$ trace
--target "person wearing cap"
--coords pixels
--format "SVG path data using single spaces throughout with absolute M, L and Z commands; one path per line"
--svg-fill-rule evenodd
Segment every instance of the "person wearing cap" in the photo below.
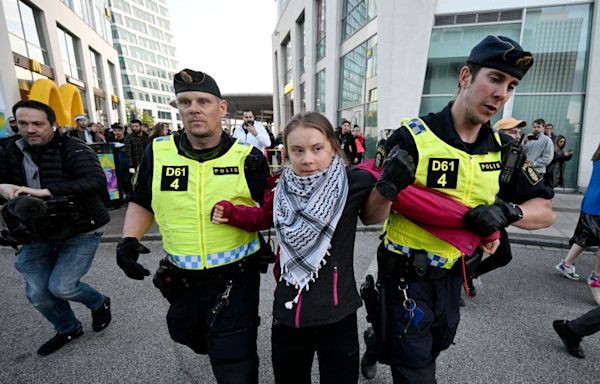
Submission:
M 25 280 L 27 299 L 54 327 L 56 334 L 36 351 L 43 356 L 53 353 L 84 333 L 82 324 L 71 308 L 69 301 L 81 303 L 91 310 L 93 331 L 98 332 L 106 328 L 111 320 L 110 299 L 88 284 L 81 281 L 91 267 L 106 224 L 111 220 L 102 198 L 107 197 L 106 178 L 96 154 L 86 145 L 79 140 L 62 134 L 58 131 L 55 113 L 49 105 L 34 100 L 22 100 L 15 104 L 12 109 L 19 127 L 19 134 L 12 137 L 0 147 L 0 196 L 9 201 L 6 205 L 16 204 L 18 199 L 27 195 L 38 204 L 24 206 L 20 219 L 26 222 L 26 227 L 33 227 L 29 237 L 16 241 L 20 246 L 16 256 L 15 267 Z M 39 205 L 48 207 L 48 215 L 43 221 L 32 221 L 33 211 L 40 212 Z M 51 206 L 55 210 L 50 217 Z
M 82 114 L 77 114 L 74 118 L 76 125 L 76 129 L 67 131 L 70 136 L 78 138 L 87 144 L 90 144 L 99 141 L 97 137 L 96 133 L 91 130 L 91 125 L 87 116 Z
M 520 142 L 521 138 L 521 128 L 527 127 L 527 121 L 515 119 L 514 117 L 506 117 L 499 120 L 494 126 L 495 129 L 499 131 L 512 137 L 515 141 Z
M 368 202 L 376 208 L 381 221 L 387 218 L 378 252 L 378 279 L 386 301 L 379 306 L 391 308 L 384 327 L 375 327 L 375 335 L 381 349 L 378 359 L 391 365 L 394 383 L 436 383 L 436 357 L 453 343 L 459 321 L 460 290 L 463 280 L 464 257 L 471 256 L 413 223 L 410 219 L 390 210 L 398 192 L 413 183 L 446 195 L 468 207 L 463 219 L 463 227 L 484 238 L 511 224 L 528 229 L 542 228 L 551 225 L 554 219 L 551 206 L 551 191 L 539 188 L 539 176 L 525 164 L 519 164 L 518 171 L 501 186 L 500 176 L 503 165 L 501 140 L 488 121 L 502 108 L 533 62 L 533 56 L 512 39 L 501 36 L 487 36 L 473 48 L 458 77 L 459 88 L 455 99 L 440 112 L 415 119 L 403 119 L 402 124 L 378 151 L 384 159 L 382 173 Z M 360 362 L 363 375 L 373 378 L 375 365 L 364 359 Z M 493 253 L 499 245 L 499 239 L 479 244 L 483 252 Z M 384 328 L 388 336 L 383 340 L 379 339 L 383 332 Z M 430 220 L 434 225 L 437 219 L 434 215 Z M 414 175 L 411 179 L 398 175 Z M 515 183 L 522 187 L 516 191 Z
M 528 161 L 530 162 L 538 174 L 543 178 L 546 173 L 546 167 L 551 163 L 554 156 L 554 145 L 552 139 L 544 134 L 545 126 L 545 121 L 539 117 L 533 123 L 533 130 L 532 134 L 528 135 L 523 145 L 523 149 Z
M 221 122 L 227 111 L 227 101 L 223 99 L 216 81 L 206 73 L 185 69 L 174 75 L 174 86 L 178 108 L 186 133 L 155 138 L 146 148 L 130 195 L 123 228 L 123 237 L 117 248 L 117 263 L 129 278 L 142 280 L 151 273 L 137 262 L 140 253 L 150 252 L 139 242 L 155 220 L 161 234 L 165 257 L 161 262 L 153 281 L 170 303 L 166 321 L 172 340 L 185 345 L 197 354 L 208 354 L 217 383 L 258 383 L 258 359 L 256 346 L 260 276 L 257 259 L 261 250 L 259 234 L 230 226 L 211 224 L 211 209 L 219 201 L 228 200 L 240 205 L 255 206 L 262 204 L 269 171 L 264 155 L 251 145 L 240 143 L 223 132 Z

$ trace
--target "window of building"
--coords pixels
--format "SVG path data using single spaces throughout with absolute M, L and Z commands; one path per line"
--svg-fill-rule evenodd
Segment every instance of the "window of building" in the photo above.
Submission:
M 165 30 L 170 30 L 170 22 L 167 20 L 160 17 L 155 18 L 157 19 L 158 25 L 162 28 L 167 29 Z
M 316 61 L 318 61 L 325 57 L 326 51 L 326 41 L 325 37 L 326 31 L 325 8 L 325 0 L 316 0 L 316 24 L 317 22 L 316 31 Z
M 106 115 L 105 110 L 105 99 L 99 96 L 95 95 L 94 94 L 95 113 L 97 121 L 105 125 L 107 125 Z
M 369 89 L 367 98 L 366 115 L 363 133 L 365 137 L 365 158 L 374 158 L 378 139 L 377 109 L 378 103 L 378 92 L 377 88 Z
M 342 22 L 342 40 L 346 39 L 364 26 L 369 21 L 377 15 L 376 0 L 346 0 L 344 2 Z
M 116 68 L 114 64 L 110 62 L 108 62 L 109 71 L 111 83 L 112 94 L 114 95 L 118 95 L 118 88 L 116 72 Z
M 136 35 L 122 28 L 113 30 L 113 34 L 114 33 L 116 32 L 118 39 L 121 40 L 132 43 L 137 44 L 138 44 L 138 40 Z
M 146 25 L 144 22 L 134 19 L 130 17 L 124 16 L 125 22 L 126 27 L 130 28 L 142 33 L 147 34 L 148 32 Z
M 132 15 L 133 15 L 139 18 L 152 24 L 155 24 L 155 19 L 153 15 L 140 9 L 139 8 L 134 6 L 133 9 Z
M 111 15 L 112 22 L 117 24 L 119 25 L 123 25 L 123 19 L 121 15 L 115 12 L 112 12 Z
M 492 124 L 503 116 L 509 116 L 530 121 L 540 118 L 554 124 L 554 133 L 566 136 L 568 147 L 577 150 L 579 146 L 585 96 L 587 71 L 586 63 L 589 50 L 592 9 L 592 4 L 572 5 L 525 9 L 525 17 L 513 17 L 508 21 L 500 22 L 502 17 L 496 17 L 485 25 L 457 24 L 459 18 L 452 16 L 444 18 L 454 22 L 433 28 L 420 114 L 441 110 L 456 92 L 458 74 L 472 47 L 488 34 L 503 35 L 521 42 L 522 46 L 533 54 L 535 63 L 515 90 L 512 102 L 505 105 L 504 110 L 494 116 Z M 576 188 L 578 160 L 577 155 L 565 164 L 565 187 Z
M 6 20 L 10 44 L 12 51 L 39 62 L 43 64 L 49 64 L 45 42 L 43 38 L 43 34 L 38 11 L 22 1 L 16 0 L 3 0 L 2 3 L 4 7 L 4 13 Z
M 79 42 L 75 37 L 65 30 L 60 27 L 57 27 L 58 38 L 61 52 L 61 58 L 65 75 L 78 79 L 83 79 L 82 69 L 79 52 Z
M 306 39 L 304 19 L 304 12 L 297 21 L 298 39 L 299 51 L 298 66 L 299 74 L 303 74 L 305 71 L 305 51 Z
M 102 63 L 100 55 L 92 49 L 89 49 L 90 62 L 92 66 L 92 73 L 94 82 L 94 86 L 99 89 L 104 89 L 104 82 L 102 74 Z
M 160 41 L 164 40 L 163 33 L 161 30 L 153 26 L 149 25 L 148 27 L 150 35 Z
M 340 86 L 339 103 L 340 108 L 344 109 L 364 103 L 365 96 L 364 91 L 366 75 L 366 66 L 367 60 L 366 53 L 367 51 L 365 42 L 354 49 L 344 56 L 341 60 Z
M 155 63 L 157 62 L 156 55 L 152 52 L 148 50 L 141 48 L 132 46 L 131 48 L 130 46 L 130 53 L 131 57 L 144 61 L 148 62 Z
M 127 13 L 127 14 L 131 14 L 131 9 L 129 4 L 124 0 L 111 0 L 111 5 L 116 9 L 121 10 Z
M 164 119 L 171 120 L 172 116 L 171 112 L 162 111 L 158 111 L 158 118 L 160 119 Z
M 369 78 L 375 76 L 377 73 L 377 43 L 378 39 L 377 35 L 375 35 L 367 41 L 367 72 L 366 77 Z
M 145 5 L 146 7 L 154 12 L 158 13 L 159 11 L 158 4 L 152 0 L 145 0 Z
M 293 48 L 291 40 L 289 35 L 286 40 L 283 44 L 283 48 L 285 61 L 284 63 L 285 67 L 284 78 L 284 84 L 289 84 L 293 79 L 293 72 L 292 74 L 293 66 L 293 53 L 292 48 Z
M 304 82 L 303 81 L 300 85 L 300 99 L 301 97 L 300 104 L 301 112 L 306 112 L 307 108 L 306 103 L 306 86 Z
M 321 113 L 325 113 L 326 81 L 326 70 L 324 69 L 320 71 L 315 75 L 315 110 Z

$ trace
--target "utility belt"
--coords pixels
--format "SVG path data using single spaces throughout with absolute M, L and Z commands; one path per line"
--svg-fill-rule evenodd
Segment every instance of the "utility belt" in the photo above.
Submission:
M 461 271 L 460 267 L 460 263 L 455 263 L 451 269 L 442 268 L 431 265 L 432 263 L 431 259 L 437 257 L 423 250 L 418 250 L 406 247 L 403 247 L 403 252 L 399 253 L 393 252 L 387 249 L 382 242 L 378 248 L 377 252 L 379 277 L 383 280 L 397 282 L 403 279 L 407 281 L 422 280 L 432 280 L 439 279 L 452 274 L 460 275 Z
M 222 285 L 227 282 L 234 281 L 241 275 L 245 273 L 258 272 L 260 265 L 260 257 L 254 254 L 228 265 L 200 270 L 185 270 L 174 265 L 165 258 L 161 259 L 158 267 L 153 278 L 153 283 L 161 292 L 166 299 L 170 301 L 179 292 L 184 289 L 204 288 Z

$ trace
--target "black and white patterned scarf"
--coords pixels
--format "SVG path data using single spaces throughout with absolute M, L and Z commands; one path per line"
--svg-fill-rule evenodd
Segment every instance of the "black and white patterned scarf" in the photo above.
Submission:
M 349 188 L 344 162 L 337 154 L 327 169 L 317 174 L 304 177 L 295 175 L 291 168 L 284 169 L 276 188 L 274 206 L 274 222 L 280 249 L 281 278 L 298 289 L 298 293 L 293 301 L 286 303 L 286 308 L 291 309 L 298 300 L 300 294 L 304 289 L 308 290 L 308 284 L 318 278 L 318 271 L 326 263 L 325 256 L 329 254 L 330 242 L 346 203 Z

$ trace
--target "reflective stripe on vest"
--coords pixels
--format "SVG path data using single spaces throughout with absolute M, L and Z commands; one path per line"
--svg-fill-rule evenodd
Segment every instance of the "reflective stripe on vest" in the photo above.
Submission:
M 469 207 L 473 207 L 482 204 L 492 204 L 499 190 L 499 180 L 501 153 L 496 151 L 485 154 L 471 155 L 449 145 L 439 138 L 419 119 L 404 119 L 400 129 L 408 129 L 414 139 L 419 155 L 419 160 L 416 168 L 415 183 L 442 192 Z M 461 252 L 450 244 L 436 237 L 401 215 L 392 212 L 386 222 L 384 244 L 391 243 L 390 250 L 401 253 L 398 249 L 404 247 L 419 250 L 424 250 L 431 254 L 439 257 L 435 264 L 445 259 L 444 265 L 437 265 L 446 268 L 451 268 L 457 258 L 461 257 Z M 496 140 L 501 143 L 497 133 L 494 133 Z
M 221 200 L 226 200 L 236 205 L 256 206 L 245 179 L 244 163 L 253 146 L 236 143 L 222 156 L 202 163 L 179 155 L 172 136 L 166 136 L 153 140 L 154 161 L 152 187 L 152 208 L 162 237 L 163 247 L 171 262 L 181 268 L 188 269 L 200 269 L 211 268 L 230 264 L 255 252 L 260 248 L 257 233 L 245 231 L 229 225 L 218 225 L 210 223 L 212 207 Z

